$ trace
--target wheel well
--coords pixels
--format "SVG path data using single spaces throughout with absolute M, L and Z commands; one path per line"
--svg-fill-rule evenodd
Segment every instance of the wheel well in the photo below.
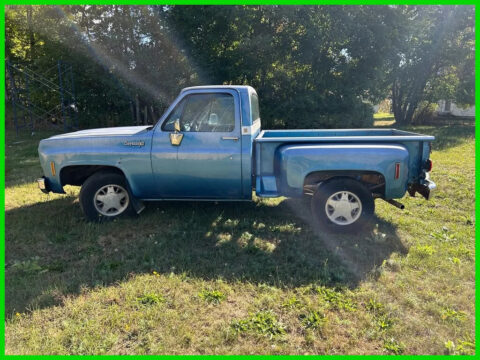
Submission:
M 306 195 L 313 195 L 314 192 L 319 184 L 337 177 L 350 178 L 359 181 L 369 188 L 374 197 L 384 197 L 385 191 L 385 178 L 381 173 L 373 171 L 324 171 L 312 172 L 305 177 L 303 190 Z
M 95 165 L 75 165 L 73 166 L 68 166 L 61 169 L 60 175 L 61 185 L 63 186 L 68 185 L 81 186 L 85 180 L 95 173 L 102 171 L 107 171 L 112 173 L 116 173 L 124 176 L 124 173 L 118 168 L 113 166 Z

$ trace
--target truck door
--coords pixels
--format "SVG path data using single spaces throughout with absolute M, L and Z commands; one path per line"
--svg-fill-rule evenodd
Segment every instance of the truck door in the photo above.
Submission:
M 169 146 L 177 149 L 176 163 L 173 178 L 171 171 L 166 171 L 169 175 L 168 193 L 163 191 L 162 197 L 174 198 L 237 199 L 242 197 L 240 114 L 239 98 L 237 92 L 227 89 L 203 91 L 188 94 L 183 98 L 165 121 L 162 127 L 164 132 L 175 134 L 178 144 Z M 162 178 L 160 183 L 165 183 L 162 169 L 152 164 L 155 177 Z M 180 131 L 175 133 L 175 121 L 180 122 Z M 154 158 L 152 150 L 152 163 Z

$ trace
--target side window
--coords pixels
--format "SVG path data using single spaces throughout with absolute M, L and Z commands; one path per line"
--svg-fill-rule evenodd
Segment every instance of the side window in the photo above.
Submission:
M 195 94 L 189 95 L 182 100 L 164 123 L 162 129 L 165 131 L 174 131 L 174 122 L 178 119 L 180 120 L 181 130 L 185 132 L 230 132 L 234 130 L 235 126 L 235 115 L 234 100 L 233 95 L 222 93 L 216 94 Z
M 234 99 L 232 95 L 226 94 L 216 94 L 212 100 L 208 123 L 209 122 L 210 131 L 221 132 L 233 132 L 235 125 L 235 116 Z

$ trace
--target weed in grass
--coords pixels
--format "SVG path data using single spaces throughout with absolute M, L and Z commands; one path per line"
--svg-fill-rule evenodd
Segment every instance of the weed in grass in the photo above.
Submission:
M 393 325 L 394 324 L 394 320 L 390 317 L 387 315 L 380 315 L 382 316 L 375 317 L 375 321 L 376 325 L 378 328 L 378 330 L 383 331 L 390 329 Z
M 401 342 L 399 342 L 393 338 L 389 338 L 389 339 L 384 340 L 384 344 L 383 346 L 384 350 L 390 353 L 397 355 L 403 354 L 405 350 L 405 345 Z
M 301 314 L 299 318 L 300 318 L 301 321 L 303 326 L 307 329 L 312 329 L 314 330 L 321 329 L 325 326 L 327 322 L 327 318 L 324 312 L 322 311 L 315 310 L 309 312 L 305 314 Z
M 461 311 L 457 311 L 449 307 L 447 307 L 441 310 L 441 319 L 444 321 L 455 323 L 463 322 L 465 320 L 466 316 L 465 312 Z
M 449 254 L 453 256 L 453 257 L 462 258 L 466 260 L 473 260 L 474 256 L 472 250 L 468 249 L 464 244 L 459 244 L 449 249 Z
M 166 302 L 165 301 L 164 297 L 160 295 L 152 293 L 149 293 L 137 298 L 137 300 L 140 304 L 145 305 L 153 305 L 158 304 Z
M 445 355 L 475 355 L 475 346 L 474 342 L 457 339 L 457 345 L 451 340 L 449 340 L 444 343 L 445 349 L 444 351 Z
M 449 259 L 452 263 L 456 265 L 460 265 L 461 264 L 461 260 L 457 257 L 449 257 Z
M 384 312 L 385 306 L 380 302 L 373 298 L 369 299 L 366 305 L 366 309 L 370 312 L 374 313 L 375 314 L 381 314 Z
M 204 289 L 199 293 L 199 297 L 201 298 L 208 303 L 214 304 L 216 305 L 218 304 L 226 298 L 225 294 L 217 290 L 210 290 Z
M 448 355 L 453 355 L 455 351 L 455 345 L 453 341 L 449 340 L 444 343 L 445 349 L 445 354 Z
M 424 259 L 433 255 L 435 252 L 434 248 L 430 245 L 420 245 L 412 247 L 409 254 L 412 256 L 420 259 Z
M 295 295 L 293 295 L 283 302 L 282 307 L 291 309 L 296 308 L 300 308 L 302 305 L 301 301 L 297 299 Z
M 47 272 L 49 270 L 43 268 L 38 264 L 39 258 L 40 257 L 36 256 L 28 260 L 20 261 L 15 261 L 11 266 L 12 269 L 27 275 L 31 275 L 39 273 Z
M 313 288 L 316 293 L 320 295 L 327 304 L 327 305 L 333 309 L 341 309 L 349 311 L 354 311 L 357 309 L 357 305 L 349 295 L 344 291 L 337 291 L 333 289 L 322 286 L 314 286 Z
M 261 311 L 256 313 L 252 315 L 246 319 L 239 320 L 235 320 L 231 323 L 231 327 L 236 333 L 249 332 L 259 334 L 267 337 L 271 339 L 285 334 L 286 330 L 283 324 L 278 321 L 274 313 L 270 310 L 268 311 Z
M 448 228 L 444 227 L 443 226 L 442 231 L 431 232 L 430 235 L 431 236 L 437 240 L 444 242 L 452 242 L 457 240 L 454 235 L 448 232 L 449 231 Z

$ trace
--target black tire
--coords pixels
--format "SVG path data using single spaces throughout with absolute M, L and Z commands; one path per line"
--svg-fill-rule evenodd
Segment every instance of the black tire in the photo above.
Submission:
M 99 222 L 112 220 L 121 216 L 127 215 L 128 216 L 134 215 L 135 213 L 132 203 L 132 195 L 126 180 L 124 176 L 117 173 L 101 171 L 93 174 L 83 183 L 79 197 L 80 206 L 87 220 Z M 121 203 L 121 212 L 117 214 L 107 215 L 103 214 L 97 209 L 101 207 L 101 205 L 95 205 L 95 196 L 100 189 L 110 185 L 113 185 L 115 189 L 121 192 L 122 194 L 126 193 L 126 197 L 122 198 Z
M 336 178 L 321 184 L 314 193 L 311 203 L 312 213 L 315 219 L 322 229 L 331 232 L 341 232 L 346 233 L 353 232 L 357 232 L 361 230 L 367 230 L 371 225 L 375 206 L 372 194 L 366 186 L 355 180 L 348 178 Z M 341 215 L 335 216 L 335 207 L 326 204 L 329 199 L 334 202 L 339 201 L 346 201 L 343 199 L 348 199 L 349 208 L 341 208 L 351 218 L 344 217 Z M 352 210 L 358 203 L 362 206 Z

